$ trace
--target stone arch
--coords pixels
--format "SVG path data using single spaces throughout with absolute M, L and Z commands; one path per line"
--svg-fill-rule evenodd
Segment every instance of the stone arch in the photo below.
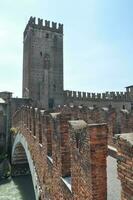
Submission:
M 11 160 L 12 164 L 17 164 L 17 161 L 20 165 L 21 161 L 21 158 L 20 160 L 19 154 L 20 152 L 23 156 L 23 162 L 28 162 L 30 171 L 31 173 L 32 180 L 35 194 L 36 200 L 39 200 L 40 194 L 40 188 L 38 179 L 36 170 L 34 164 L 34 162 L 32 158 L 28 144 L 25 137 L 20 133 L 19 132 L 16 136 L 12 149 L 12 151 Z

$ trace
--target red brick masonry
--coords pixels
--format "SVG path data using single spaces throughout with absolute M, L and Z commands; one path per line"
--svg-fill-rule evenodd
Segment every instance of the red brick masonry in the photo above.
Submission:
M 64 106 L 64 107 L 56 109 L 56 111 L 49 112 L 35 108 L 23 107 L 19 110 L 18 110 L 13 118 L 13 127 L 15 127 L 17 131 L 23 134 L 28 142 L 29 147 L 34 164 L 37 172 L 40 188 L 40 199 L 61 200 L 107 200 L 107 176 L 106 170 L 107 142 L 112 145 L 112 138 L 115 132 L 119 132 L 121 130 L 132 131 L 131 127 L 132 115 L 125 110 L 121 110 L 119 113 L 111 108 L 107 109 L 105 108 L 101 110 L 95 107 L 91 108 L 82 107 L 70 107 Z M 117 143 L 119 155 L 118 160 L 118 171 L 122 186 L 122 200 L 132 200 L 133 194 L 133 149 L 131 141 L 128 140 L 122 137 L 117 137 Z M 129 135 L 127 132 L 125 138 Z
M 116 139 L 118 150 L 118 176 L 121 182 L 122 188 L 121 196 L 121 200 L 132 200 L 133 198 L 133 133 L 127 133 L 125 134 L 118 135 L 117 134 Z
M 68 113 L 64 114 L 63 112 L 52 113 L 48 113 L 44 111 L 38 109 L 23 107 L 18 111 L 14 117 L 13 124 L 17 131 L 22 133 L 25 137 L 28 142 L 32 158 L 37 172 L 40 188 L 40 199 L 63 200 L 107 200 L 107 185 L 106 168 L 107 146 L 107 125 L 104 123 L 90 124 L 88 125 L 84 120 L 78 119 L 74 119 L 72 113 Z

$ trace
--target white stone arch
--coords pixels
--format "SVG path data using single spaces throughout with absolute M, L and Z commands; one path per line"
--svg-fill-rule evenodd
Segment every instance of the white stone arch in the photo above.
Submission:
M 21 144 L 25 151 L 25 152 L 29 166 L 31 174 L 33 184 L 35 195 L 36 200 L 39 200 L 40 192 L 40 188 L 38 179 L 36 171 L 33 160 L 32 161 L 32 157 L 29 149 L 28 144 L 25 137 L 20 133 L 18 133 L 15 138 L 15 140 L 13 144 L 12 151 L 11 159 L 13 159 L 13 156 L 15 152 L 15 150 L 18 144 Z M 13 163 L 13 160 L 12 161 Z

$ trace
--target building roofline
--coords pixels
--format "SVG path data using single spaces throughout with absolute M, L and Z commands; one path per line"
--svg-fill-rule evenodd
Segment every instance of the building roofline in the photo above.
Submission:
M 129 88 L 133 87 L 133 85 L 129 85 L 131 86 L 127 86 L 124 88 Z

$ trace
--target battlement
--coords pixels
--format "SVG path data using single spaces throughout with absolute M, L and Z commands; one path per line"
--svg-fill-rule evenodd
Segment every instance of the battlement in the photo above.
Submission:
M 59 199 L 62 195 L 62 200 L 67 199 L 71 200 L 76 198 L 81 199 L 90 199 L 90 193 L 97 200 L 103 200 L 107 199 L 107 177 L 109 178 L 106 173 L 106 166 L 113 166 L 111 164 L 106 165 L 106 159 L 107 155 L 110 151 L 107 152 L 107 141 L 109 145 L 113 145 L 112 137 L 114 139 L 114 134 L 119 133 L 119 135 L 115 140 L 118 151 L 117 157 L 118 163 L 118 176 L 122 183 L 122 195 L 127 195 L 127 189 L 130 198 L 132 195 L 132 179 L 129 178 L 132 172 L 128 169 L 133 166 L 131 160 L 132 160 L 133 134 L 133 110 L 127 114 L 124 109 L 117 111 L 111 107 L 102 109 L 100 108 L 89 109 L 83 106 L 70 106 L 64 105 L 56 110 L 48 111 L 37 108 L 25 106 L 21 107 L 16 113 L 13 118 L 13 126 L 15 131 L 12 132 L 14 138 L 18 143 L 18 138 L 17 136 L 21 134 L 21 138 L 25 138 L 27 142 L 27 146 L 35 165 L 38 183 L 40 190 L 40 200 L 47 198 L 46 194 L 48 194 L 49 199 Z M 19 161 L 19 157 L 14 154 L 17 162 Z M 112 147 L 108 147 L 114 151 L 117 151 Z M 77 188 L 77 182 L 80 183 Z M 124 132 L 127 134 L 121 134 L 120 133 Z M 104 187 L 100 188 L 102 184 Z M 122 197 L 121 200 L 125 200 Z M 45 183 L 45 187 L 43 187 Z
M 95 200 L 105 200 L 107 195 L 107 176 L 106 169 L 107 165 L 106 161 L 107 153 L 107 124 L 103 123 L 93 124 L 95 123 L 89 124 L 81 119 L 72 118 L 71 114 L 59 112 L 47 113 L 45 111 L 38 108 L 24 106 L 19 110 L 13 118 L 13 126 L 16 130 L 16 138 L 15 136 L 15 132 L 12 133 L 15 139 L 13 149 L 15 149 L 16 142 L 18 137 L 25 139 L 28 145 L 26 145 L 32 158 L 33 158 L 34 168 L 37 175 L 36 178 L 39 189 L 38 195 L 40 200 L 47 199 L 60 199 L 64 200 L 67 199 L 71 200 L 76 199 L 86 199 L 90 200 L 90 196 L 94 197 L 96 196 Z M 19 156 L 15 156 L 17 151 L 14 151 L 14 155 L 12 161 L 19 162 Z M 100 190 L 101 185 L 105 186 L 101 189 Z M 77 182 L 80 183 L 77 188 Z M 93 187 L 96 185 L 98 187 Z M 98 197 L 103 197 L 102 199 Z
M 24 36 L 25 36 L 29 27 L 35 28 L 37 29 L 46 30 L 59 33 L 63 34 L 63 24 L 60 24 L 59 22 L 58 26 L 56 22 L 51 22 L 53 23 L 49 22 L 51 21 L 45 20 L 45 23 L 43 23 L 43 19 L 38 18 L 37 22 L 36 23 L 36 18 L 34 17 L 30 17 L 30 18 L 24 32 Z
M 81 100 L 91 101 L 98 100 L 96 101 L 103 100 L 105 101 L 110 100 L 108 101 L 112 100 L 117 101 L 115 100 L 124 101 L 129 99 L 128 97 L 128 93 L 126 92 L 113 92 L 97 93 L 90 93 L 86 92 L 72 91 L 67 90 L 65 91 L 64 92 L 64 97 L 66 98 Z

